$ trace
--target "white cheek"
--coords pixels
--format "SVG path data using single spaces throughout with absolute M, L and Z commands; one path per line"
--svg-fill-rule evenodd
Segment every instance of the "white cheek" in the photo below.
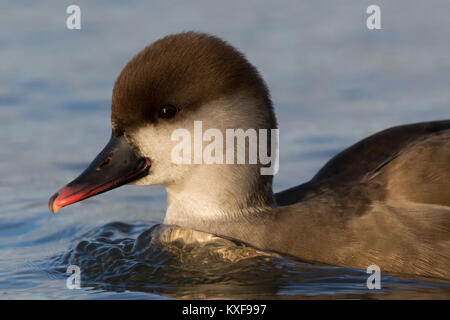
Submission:
M 170 132 L 163 126 L 150 125 L 140 127 L 129 132 L 127 134 L 139 150 L 140 154 L 150 159 L 152 163 L 149 175 L 134 182 L 137 185 L 144 185 L 163 184 L 166 179 L 171 179 L 167 175 L 169 171 L 170 161 Z
M 179 128 L 188 128 L 189 121 L 185 120 L 172 123 L 166 122 L 159 123 L 156 125 L 151 124 L 137 128 L 127 133 L 133 142 L 138 148 L 140 153 L 151 160 L 152 164 L 149 175 L 134 182 L 137 185 L 152 185 L 159 184 L 166 185 L 176 182 L 188 173 L 193 165 L 179 165 L 174 163 L 171 158 L 173 149 L 178 142 L 171 139 L 173 131 Z

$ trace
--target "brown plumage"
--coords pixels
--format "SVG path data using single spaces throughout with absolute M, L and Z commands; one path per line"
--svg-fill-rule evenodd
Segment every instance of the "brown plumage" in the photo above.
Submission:
M 306 221 L 317 234 L 313 237 L 321 240 L 311 243 L 310 237 L 305 237 L 305 242 L 293 241 L 295 248 L 290 248 L 291 253 L 302 252 L 303 257 L 332 264 L 365 268 L 371 263 L 379 265 L 382 270 L 444 278 L 450 279 L 450 120 L 400 126 L 385 130 L 367 138 L 343 151 L 328 162 L 308 183 L 282 192 L 276 195 L 278 203 L 287 206 L 278 208 L 278 217 L 289 217 L 293 219 L 294 212 L 305 215 L 302 221 Z M 312 233 L 310 228 L 308 235 Z M 290 241 L 285 239 L 278 241 Z

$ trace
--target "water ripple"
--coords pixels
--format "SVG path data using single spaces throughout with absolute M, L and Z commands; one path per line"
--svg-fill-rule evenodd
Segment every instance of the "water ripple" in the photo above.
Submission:
M 134 225 L 116 222 L 91 230 L 78 238 L 67 252 L 49 259 L 48 267 L 60 273 L 64 273 L 69 265 L 79 265 L 82 277 L 82 286 L 89 290 L 102 290 L 112 292 L 121 292 L 128 291 L 149 293 L 172 298 L 239 298 L 244 299 L 255 298 L 264 299 L 322 297 L 344 298 L 385 297 L 404 297 L 408 295 L 408 287 L 417 294 L 417 289 L 412 282 L 386 275 L 383 280 L 384 288 L 374 293 L 366 287 L 367 276 L 365 271 L 309 264 L 276 254 L 255 249 L 240 243 L 205 233 L 166 225 L 155 225 L 150 227 L 144 224 Z M 420 291 L 423 295 L 450 293 L 450 287 L 434 287 L 425 283 Z

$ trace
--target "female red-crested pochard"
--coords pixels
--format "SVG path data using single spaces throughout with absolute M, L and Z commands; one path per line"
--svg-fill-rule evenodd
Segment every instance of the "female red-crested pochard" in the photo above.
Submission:
M 193 32 L 166 36 L 145 48 L 128 63 L 117 78 L 113 91 L 111 109 L 112 137 L 105 148 L 79 177 L 58 191 L 49 201 L 49 210 L 55 213 L 59 208 L 125 184 L 148 185 L 162 184 L 166 189 L 168 206 L 164 223 L 237 239 L 257 248 L 291 255 L 306 260 L 340 266 L 365 269 L 371 265 L 377 265 L 384 271 L 421 275 L 450 279 L 450 120 L 404 125 L 388 129 L 364 139 L 335 156 L 307 183 L 276 194 L 272 190 L 272 175 L 260 175 L 261 164 L 176 164 L 171 159 L 171 153 L 177 142 L 171 139 L 172 132 L 180 127 L 192 130 L 194 121 L 202 121 L 203 130 L 214 127 L 224 133 L 226 128 L 274 129 L 277 125 L 268 90 L 257 70 L 234 48 L 214 36 Z

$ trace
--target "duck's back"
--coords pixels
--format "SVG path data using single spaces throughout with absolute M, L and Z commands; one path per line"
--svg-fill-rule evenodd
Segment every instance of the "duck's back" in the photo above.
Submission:
M 387 129 L 364 139 L 344 150 L 327 162 L 309 182 L 276 194 L 276 200 L 279 205 L 288 205 L 346 186 L 368 182 L 376 177 L 383 177 L 392 195 L 396 194 L 397 199 L 401 193 L 406 199 L 428 203 L 450 205 L 450 120 L 426 122 L 399 126 Z

